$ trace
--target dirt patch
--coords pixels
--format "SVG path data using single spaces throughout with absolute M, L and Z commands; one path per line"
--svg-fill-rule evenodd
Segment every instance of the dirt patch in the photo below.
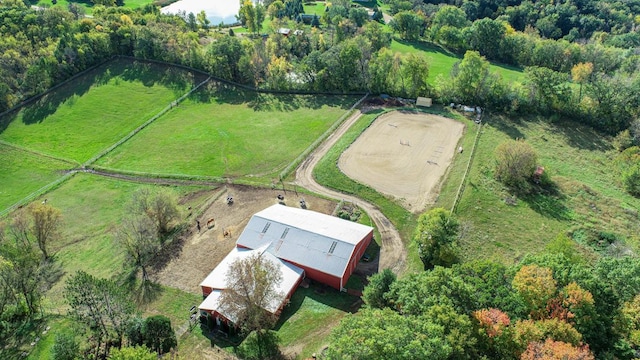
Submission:
M 279 194 L 284 195 L 284 201 L 286 205 L 298 207 L 300 198 L 304 197 L 308 209 L 327 214 L 331 214 L 336 206 L 336 202 L 304 194 L 296 194 L 290 191 L 284 193 L 280 190 L 263 189 L 240 186 L 230 186 L 217 191 L 210 196 L 210 204 L 199 217 L 190 219 L 189 230 L 180 241 L 183 247 L 175 250 L 175 258 L 172 259 L 152 277 L 161 284 L 199 295 L 201 291 L 198 285 L 219 263 L 235 245 L 237 239 L 253 214 L 279 202 L 276 196 Z M 232 196 L 234 201 L 230 206 L 226 201 L 227 196 Z M 212 228 L 207 228 L 207 222 L 213 218 Z M 196 220 L 200 220 L 201 230 L 197 230 Z
M 342 154 L 338 162 L 339 167 L 348 177 L 368 185 L 382 193 L 396 197 L 411 212 L 422 212 L 429 203 L 433 203 L 437 197 L 440 179 L 444 176 L 456 152 L 457 145 L 465 126 L 457 121 L 439 116 L 414 112 L 396 111 L 381 116 Z

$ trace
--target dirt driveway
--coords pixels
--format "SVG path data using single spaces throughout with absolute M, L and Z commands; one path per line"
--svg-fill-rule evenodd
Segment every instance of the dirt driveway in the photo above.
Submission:
M 363 115 L 358 110 L 349 118 L 314 151 L 309 156 L 296 171 L 296 184 L 309 190 L 335 199 L 345 200 L 358 204 L 363 210 L 367 212 L 376 225 L 381 235 L 381 245 L 379 266 L 379 270 L 389 268 L 397 274 L 404 272 L 406 265 L 407 252 L 400 236 L 397 230 L 381 211 L 375 206 L 356 197 L 338 192 L 324 187 L 318 184 L 313 177 L 312 173 L 314 168 L 320 160 L 342 135 Z

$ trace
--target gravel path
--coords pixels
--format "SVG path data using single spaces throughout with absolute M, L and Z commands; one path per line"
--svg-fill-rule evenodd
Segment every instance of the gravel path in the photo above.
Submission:
M 406 269 L 406 262 L 407 252 L 402 240 L 396 228 L 376 206 L 356 197 L 338 192 L 324 187 L 317 183 L 313 177 L 313 170 L 319 161 L 328 151 L 362 115 L 362 112 L 358 111 L 350 117 L 313 152 L 309 156 L 296 171 L 296 184 L 309 190 L 335 199 L 353 202 L 366 211 L 375 224 L 381 235 L 381 250 L 380 255 L 379 270 L 390 268 L 395 274 L 400 274 Z

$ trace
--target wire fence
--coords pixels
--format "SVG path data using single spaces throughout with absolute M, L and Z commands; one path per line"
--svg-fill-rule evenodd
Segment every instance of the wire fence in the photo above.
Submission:
M 456 195 L 454 202 L 451 209 L 451 213 L 454 214 L 460 201 L 463 192 L 466 185 L 466 182 L 475 153 L 477 145 L 479 141 L 480 136 L 483 123 L 481 122 L 478 126 L 477 132 L 471 152 L 468 163 L 463 176 L 462 180 L 458 189 Z
M 328 129 L 287 166 L 283 170 L 278 177 L 281 181 L 291 174 L 291 172 L 295 170 L 302 161 L 309 156 L 309 154 L 313 151 L 326 139 L 350 116 L 351 116 L 355 108 L 359 106 L 369 95 L 369 93 L 367 93 L 354 104 L 350 108 L 350 109 L 344 114 Z

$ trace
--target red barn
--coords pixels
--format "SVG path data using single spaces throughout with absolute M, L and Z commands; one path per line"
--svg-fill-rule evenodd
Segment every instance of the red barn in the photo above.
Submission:
M 266 247 L 266 251 L 280 259 L 284 260 L 304 269 L 306 277 L 333 287 L 339 290 L 344 290 L 347 282 L 371 241 L 373 237 L 373 228 L 336 217 L 308 210 L 280 205 L 274 205 L 253 215 L 237 241 L 237 246 L 252 249 Z
M 216 320 L 218 327 L 223 321 L 228 327 L 237 320 L 233 313 L 226 313 L 220 308 L 219 299 L 221 294 L 227 287 L 226 275 L 230 265 L 236 261 L 248 258 L 253 255 L 258 254 L 263 257 L 266 261 L 270 262 L 280 269 L 282 275 L 282 279 L 278 286 L 277 290 L 280 296 L 269 303 L 264 309 L 273 314 L 278 315 L 289 300 L 304 277 L 304 270 L 277 258 L 271 254 L 265 251 L 265 248 L 253 250 L 235 247 L 220 263 L 200 284 L 205 298 L 199 307 L 202 314 L 204 312 Z

